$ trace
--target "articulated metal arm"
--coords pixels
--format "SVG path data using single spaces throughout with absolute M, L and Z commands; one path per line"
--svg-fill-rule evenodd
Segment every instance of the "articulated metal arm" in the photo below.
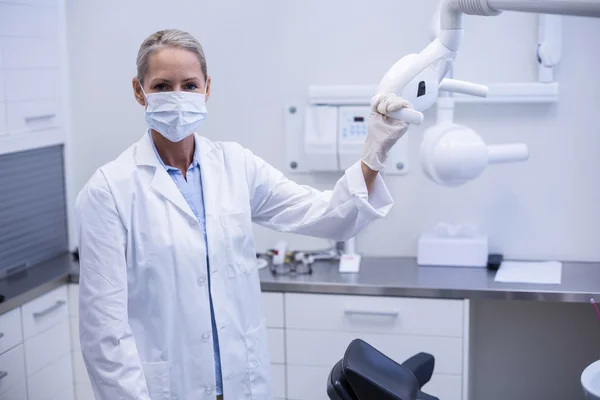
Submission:
M 424 112 L 436 102 L 439 89 L 485 97 L 488 89 L 484 86 L 455 80 L 449 81 L 443 80 L 455 58 L 463 37 L 462 14 L 472 15 L 493 16 L 499 15 L 503 11 L 510 11 L 592 17 L 600 17 L 600 0 L 442 0 L 438 10 L 440 22 L 436 38 L 420 53 L 407 55 L 394 64 L 382 79 L 378 93 L 395 93 L 413 104 L 414 110 L 404 109 L 387 115 L 392 118 L 401 119 L 413 124 L 421 124 Z

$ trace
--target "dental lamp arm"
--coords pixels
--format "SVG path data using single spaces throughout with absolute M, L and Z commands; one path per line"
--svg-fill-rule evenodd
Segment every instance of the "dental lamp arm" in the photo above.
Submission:
M 439 24 L 433 23 L 433 29 L 438 35 L 421 53 L 407 55 L 394 64 L 382 79 L 378 94 L 393 93 L 411 102 L 414 106 L 414 110 L 403 109 L 385 114 L 392 118 L 405 121 L 411 124 L 420 124 L 424 118 L 422 112 L 434 105 L 439 90 L 443 90 L 485 97 L 488 88 L 470 83 L 443 79 L 454 60 L 462 40 L 462 15 L 497 16 L 503 11 L 510 11 L 579 16 L 600 17 L 600 1 L 596 0 L 442 0 L 436 13 L 439 17 Z

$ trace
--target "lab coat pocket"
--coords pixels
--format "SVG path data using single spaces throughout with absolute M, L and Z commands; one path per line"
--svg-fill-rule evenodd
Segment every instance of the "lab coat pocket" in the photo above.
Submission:
M 142 362 L 142 365 L 149 393 L 151 400 L 170 400 L 170 387 L 169 362 L 150 362 L 146 363 Z
M 249 376 L 251 396 L 252 400 L 263 400 L 271 398 L 270 387 L 271 389 L 270 376 L 270 362 L 266 323 L 263 319 L 258 328 L 252 329 L 245 334 L 245 343 L 247 352 Z
M 221 223 L 224 233 L 227 256 L 228 268 L 228 276 L 232 278 L 249 271 L 256 265 L 256 255 L 254 245 L 251 216 L 250 210 L 242 212 L 224 215 L 220 217 Z

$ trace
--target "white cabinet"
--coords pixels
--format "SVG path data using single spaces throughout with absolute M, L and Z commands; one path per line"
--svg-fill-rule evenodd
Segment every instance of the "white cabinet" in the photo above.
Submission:
M 66 286 L 62 286 L 41 296 L 25 304 L 21 307 L 22 313 L 24 338 L 27 340 L 43 332 L 68 319 L 68 294 Z
M 20 345 L 0 355 L 0 394 L 5 392 L 25 382 L 26 375 L 25 372 L 25 366 L 23 352 L 23 346 Z
M 333 295 L 303 294 L 287 293 L 285 297 L 285 348 L 287 380 L 287 400 L 327 400 L 326 387 L 327 379 L 332 368 L 343 356 L 348 344 L 357 337 L 364 340 L 399 363 L 420 352 L 427 352 L 435 356 L 436 362 L 433 378 L 423 389 L 445 400 L 467 400 L 466 383 L 468 360 L 468 300 L 456 300 Z
M 69 298 L 69 313 L 72 357 L 75 395 L 75 400 L 95 400 L 88 373 L 82 356 L 79 338 L 79 310 L 78 306 L 79 284 L 71 284 L 68 286 Z
M 0 316 L 0 354 L 1 354 L 22 342 L 22 337 L 21 316 L 20 309 L 16 308 Z
M 0 400 L 23 400 L 27 399 L 27 389 L 25 381 L 24 381 L 19 384 L 6 392 L 0 394 Z
M 43 368 L 31 376 L 27 378 L 29 400 L 53 400 L 56 396 L 68 391 L 73 388 L 73 375 L 71 357 L 71 353 L 69 352 L 55 362 Z
M 65 136 L 64 129 L 65 125 L 63 105 L 65 93 L 63 78 L 63 44 L 65 39 L 61 34 L 61 20 L 59 0 L 0 0 L 0 154 L 63 143 Z
M 63 356 L 71 353 L 70 345 L 69 322 L 66 318 L 55 326 L 49 329 L 45 332 L 25 342 L 25 357 L 27 369 L 27 375 L 30 376 L 36 373 L 43 368 L 61 359 Z
M 272 392 L 274 400 L 327 400 L 326 383 L 332 367 L 343 355 L 348 344 L 355 338 L 361 338 L 399 362 L 420 352 L 428 352 L 436 357 L 435 373 L 424 390 L 445 400 L 465 400 L 469 397 L 467 392 L 468 346 L 468 324 L 469 312 L 467 300 L 456 300 L 330 295 L 264 292 L 262 298 L 268 333 L 269 348 L 271 360 Z M 78 334 L 78 285 L 72 284 L 68 288 L 72 359 L 76 400 L 94 400 L 93 392 L 81 353 Z
M 22 400 L 27 399 L 25 388 L 25 396 L 23 396 L 23 388 L 26 387 L 26 376 L 21 321 L 21 313 L 19 308 L 10 311 L 0 316 L 0 400 Z
M 54 7 L 39 7 L 21 4 L 0 3 L 0 36 L 9 37 L 54 37 L 58 36 L 58 25 L 59 21 L 58 10 L 58 4 Z
M 422 335 L 456 337 L 463 337 L 463 301 L 456 300 L 359 296 L 296 294 L 286 294 L 286 328 L 299 329 L 310 329 L 330 331 L 363 332 L 371 332 L 408 335 Z

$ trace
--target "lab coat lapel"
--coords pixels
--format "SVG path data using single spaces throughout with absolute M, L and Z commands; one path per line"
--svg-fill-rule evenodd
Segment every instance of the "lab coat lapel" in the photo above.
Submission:
M 175 183 L 169 175 L 158 159 L 151 142 L 151 137 L 146 133 L 142 139 L 138 142 L 137 146 L 136 161 L 139 166 L 149 166 L 154 167 L 154 174 L 151 181 L 151 186 L 158 194 L 166 199 L 190 217 L 195 219 L 196 217 Z
M 198 135 L 196 138 L 198 156 L 201 172 L 205 212 L 206 216 L 215 214 L 215 202 L 218 198 L 220 178 L 222 171 L 222 164 L 219 159 L 219 154 L 215 149 L 215 145 Z

